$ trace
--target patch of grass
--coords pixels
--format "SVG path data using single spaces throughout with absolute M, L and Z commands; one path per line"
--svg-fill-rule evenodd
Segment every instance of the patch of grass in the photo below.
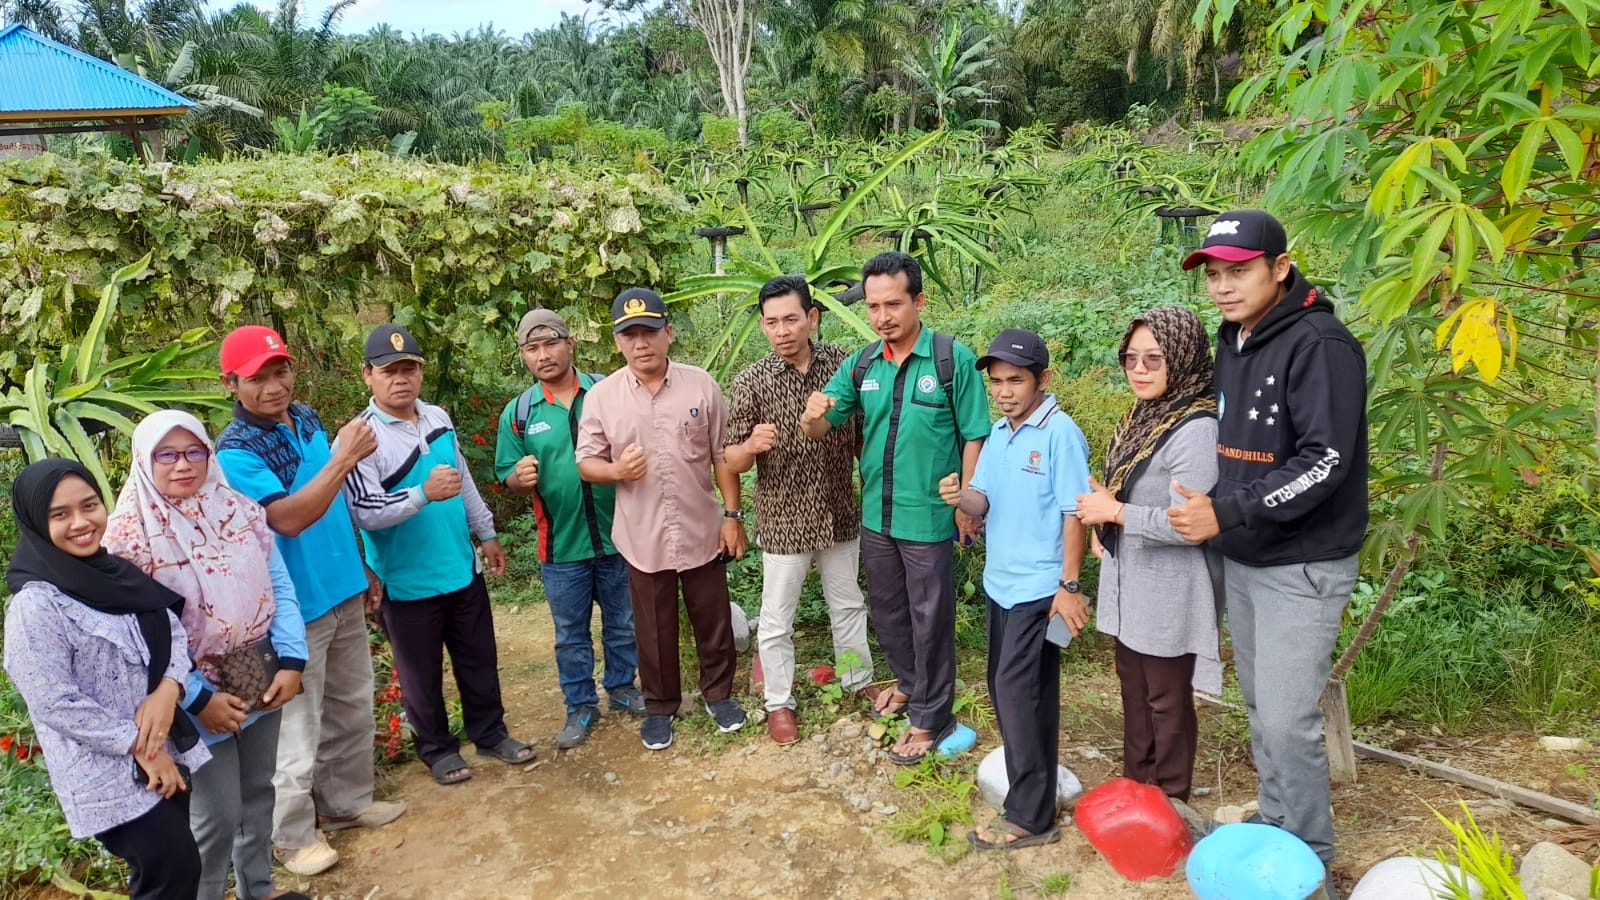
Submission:
M 1038 888 L 1041 893 L 1047 896 L 1063 896 L 1070 890 L 1073 882 L 1073 874 L 1062 872 L 1049 874 L 1040 878 L 1038 882 Z
M 937 850 L 956 843 L 965 848 L 966 843 L 952 834 L 952 826 L 973 824 L 971 796 L 977 789 L 969 767 L 953 768 L 942 764 L 930 753 L 918 766 L 903 769 L 896 773 L 894 785 L 907 795 L 902 798 L 901 809 L 880 828 L 901 841 L 924 841 Z M 952 852 L 960 853 L 964 851 L 951 847 Z

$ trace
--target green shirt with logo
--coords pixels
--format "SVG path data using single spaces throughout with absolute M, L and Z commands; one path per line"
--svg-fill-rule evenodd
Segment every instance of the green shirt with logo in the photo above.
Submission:
M 522 457 L 530 454 L 539 461 L 538 482 L 532 499 L 538 532 L 538 557 L 541 563 L 579 562 L 616 554 L 611 535 L 614 512 L 615 487 L 608 485 L 593 485 L 580 479 L 575 454 L 576 436 L 586 394 L 599 378 L 586 373 L 578 373 L 579 388 L 569 409 L 549 397 L 537 382 L 526 395 L 527 421 L 518 428 L 517 415 L 520 397 L 508 403 L 499 420 L 495 462 L 497 478 L 504 483 Z
M 824 391 L 837 402 L 826 417 L 835 428 L 859 413 L 862 417 L 863 449 L 861 458 L 863 527 L 896 539 L 931 543 L 954 538 L 954 510 L 939 497 L 938 482 L 948 474 L 961 472 L 960 441 L 984 440 L 990 430 L 988 402 L 974 352 L 959 341 L 953 344 L 953 402 L 940 383 L 933 354 L 932 330 L 924 325 L 909 355 L 899 364 L 884 357 L 882 341 L 873 343 L 844 360 Z M 858 391 L 852 376 L 861 353 L 871 353 L 871 360 Z

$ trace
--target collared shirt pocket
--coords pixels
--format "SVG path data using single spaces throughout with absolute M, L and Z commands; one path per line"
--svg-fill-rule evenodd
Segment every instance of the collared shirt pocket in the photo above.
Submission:
M 711 454 L 709 430 L 709 424 L 702 415 L 681 425 L 681 435 L 683 455 L 688 462 L 705 464 L 709 463 Z

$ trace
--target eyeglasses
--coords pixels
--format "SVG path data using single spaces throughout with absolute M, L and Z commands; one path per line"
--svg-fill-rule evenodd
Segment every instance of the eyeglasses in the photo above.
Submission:
M 1141 354 L 1131 353 L 1125 353 L 1122 357 L 1122 365 L 1125 370 L 1130 371 L 1134 370 L 1142 359 L 1146 370 L 1150 372 L 1157 372 L 1162 370 L 1165 360 L 1163 355 L 1154 353 Z
M 153 462 L 166 465 L 172 465 L 177 463 L 180 456 L 192 464 L 197 464 L 207 461 L 211 455 L 211 450 L 202 446 L 195 446 L 181 453 L 173 449 L 160 449 L 153 452 L 151 456 Z

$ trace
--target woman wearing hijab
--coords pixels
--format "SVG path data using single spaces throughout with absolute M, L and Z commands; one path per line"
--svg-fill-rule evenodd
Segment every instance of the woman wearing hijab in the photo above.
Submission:
M 182 620 L 194 669 L 189 676 L 184 710 L 193 719 L 214 760 L 194 777 L 190 822 L 201 859 L 199 900 L 222 900 L 231 856 L 238 900 L 262 900 L 295 895 L 276 890 L 271 877 L 271 837 L 279 709 L 297 693 L 307 651 L 296 595 L 261 507 L 229 487 L 214 460 L 211 440 L 199 420 L 184 411 L 161 411 L 144 419 L 133 432 L 133 466 L 108 525 L 105 546 L 184 598 Z M 254 671 L 259 683 L 241 696 L 222 689 L 225 680 L 250 681 L 241 671 Z M 251 662 L 275 652 L 276 673 L 269 662 Z
M 1077 499 L 1080 520 L 1097 528 L 1093 547 L 1101 560 L 1097 630 L 1114 638 L 1124 715 L 1124 775 L 1161 788 L 1171 798 L 1188 801 L 1199 732 L 1193 690 L 1216 694 L 1221 690 L 1218 620 L 1221 591 L 1214 584 L 1206 548 L 1185 542 L 1170 526 L 1166 510 L 1185 501 L 1173 490 L 1175 481 L 1204 492 L 1216 484 L 1217 405 L 1209 340 L 1204 326 L 1192 310 L 1160 306 L 1133 320 L 1122 339 L 1119 358 L 1137 401 L 1119 421 L 1105 456 L 1105 482 Z
M 5 579 L 13 595 L 5 619 L 4 667 L 27 704 L 53 788 L 74 839 L 93 836 L 130 866 L 130 900 L 195 899 L 200 877 L 200 859 L 189 826 L 189 794 L 185 770 L 197 769 L 210 758 L 190 721 L 176 710 L 190 669 L 185 632 L 179 620 L 184 599 L 100 546 L 108 515 L 94 478 L 79 462 L 55 459 L 29 465 L 12 484 L 12 504 L 20 535 Z

